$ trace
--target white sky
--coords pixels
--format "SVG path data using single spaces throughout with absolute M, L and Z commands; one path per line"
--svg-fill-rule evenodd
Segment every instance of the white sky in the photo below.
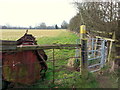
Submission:
M 34 26 L 42 22 L 45 22 L 47 26 L 48 25 L 54 25 L 56 24 L 61 25 L 62 21 L 64 20 L 68 22 L 69 22 L 70 19 L 76 14 L 76 10 L 73 4 L 70 3 L 74 0 L 0 0 L 0 25 L 11 24 L 9 25 L 16 26 Z

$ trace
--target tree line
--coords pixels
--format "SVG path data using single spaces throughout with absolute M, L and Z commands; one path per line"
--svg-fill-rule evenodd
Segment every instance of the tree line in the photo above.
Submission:
M 120 35 L 119 32 L 120 34 L 120 2 L 115 2 L 117 1 L 112 0 L 112 2 L 85 2 L 74 1 L 74 3 L 72 3 L 76 6 L 76 10 L 79 12 L 70 20 L 69 27 L 70 30 L 75 32 L 79 32 L 79 26 L 83 24 L 87 26 L 87 30 L 105 31 L 106 32 L 116 32 L 117 39 L 119 39 Z
M 1 29 L 67 29 L 68 25 L 68 23 L 64 20 L 61 25 L 60 27 L 56 24 L 57 25 L 48 26 L 44 23 L 46 22 L 43 22 L 39 24 L 34 27 L 31 26 L 27 27 L 22 27 L 18 26 L 20 27 L 16 26 L 12 26 L 8 24 L 6 25 L 0 26 Z

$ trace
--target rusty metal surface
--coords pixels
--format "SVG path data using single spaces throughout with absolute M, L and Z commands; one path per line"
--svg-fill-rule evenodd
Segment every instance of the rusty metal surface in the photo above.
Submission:
M 45 62 L 46 59 L 47 61 L 47 56 L 42 48 L 41 50 L 37 51 L 39 50 L 32 50 L 22 51 L 24 50 L 16 51 L 9 51 L 9 50 L 5 52 L 2 52 L 2 57 L 1 56 L 0 58 L 2 58 L 2 71 L 3 80 L 9 81 L 11 82 L 25 84 L 29 84 L 33 83 L 41 78 L 40 71 L 44 70 L 45 68 L 47 71 L 47 66 Z M 8 41 L 4 43 L 5 47 L 6 45 L 8 46 L 12 44 L 13 43 L 15 43 L 16 46 L 17 47 L 17 45 L 23 45 L 23 46 L 30 45 L 37 45 L 36 41 L 35 40 L 34 36 L 33 36 L 30 34 L 24 33 L 26 34 L 15 42 L 11 42 L 9 41 L 8 43 Z M 18 44 L 16 45 L 16 43 Z
M 35 51 L 26 51 L 22 52 L 14 53 L 7 54 L 9 53 L 4 53 L 2 59 L 3 57 L 3 78 L 8 81 L 18 83 L 26 84 L 30 84 L 34 82 L 39 79 L 40 79 L 40 73 L 41 67 L 39 63 L 38 59 L 35 53 L 33 52 Z

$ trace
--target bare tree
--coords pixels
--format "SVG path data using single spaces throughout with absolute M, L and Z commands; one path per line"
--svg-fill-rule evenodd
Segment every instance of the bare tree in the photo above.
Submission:
M 68 27 L 68 23 L 64 20 L 61 25 L 62 30 L 63 29 L 67 29 Z
M 69 27 L 71 29 L 77 29 L 77 30 L 79 29 L 79 25 L 81 24 L 85 24 L 87 27 L 87 29 L 92 30 L 107 31 L 107 32 L 116 31 L 118 26 L 118 20 L 119 16 L 118 12 L 119 8 L 118 2 L 113 1 L 115 2 L 80 2 L 76 1 L 78 2 L 74 2 L 74 5 L 77 7 L 78 13 L 76 16 L 71 19 Z M 72 28 L 71 26 L 72 24 Z

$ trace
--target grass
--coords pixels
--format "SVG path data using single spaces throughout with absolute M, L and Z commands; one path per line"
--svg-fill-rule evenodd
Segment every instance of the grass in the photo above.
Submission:
M 66 66 L 70 57 L 74 57 L 75 53 L 75 50 L 61 49 L 56 49 L 55 52 L 55 65 L 61 67 L 56 67 L 54 68 L 62 71 L 58 72 L 55 72 L 55 79 L 57 79 L 54 84 L 52 83 L 53 77 L 53 63 L 49 61 L 53 59 L 52 56 L 52 49 L 48 50 L 45 50 L 45 51 L 48 56 L 47 64 L 48 66 L 48 70 L 46 74 L 46 77 L 44 81 L 40 80 L 39 80 L 33 85 L 29 86 L 25 86 L 25 87 L 32 88 L 74 88 L 97 88 L 98 86 L 98 84 L 96 80 L 94 75 L 91 73 L 90 72 L 88 78 L 84 78 L 80 76 L 80 72 L 69 70 L 66 69 L 62 66 Z M 66 30 L 29 30 L 29 33 L 34 35 L 36 38 L 38 42 L 36 43 L 41 44 L 74 44 L 76 43 L 76 39 L 80 39 L 76 35 Z M 22 36 L 25 32 L 25 30 L 2 30 L 2 38 L 0 39 L 9 40 L 16 40 Z

